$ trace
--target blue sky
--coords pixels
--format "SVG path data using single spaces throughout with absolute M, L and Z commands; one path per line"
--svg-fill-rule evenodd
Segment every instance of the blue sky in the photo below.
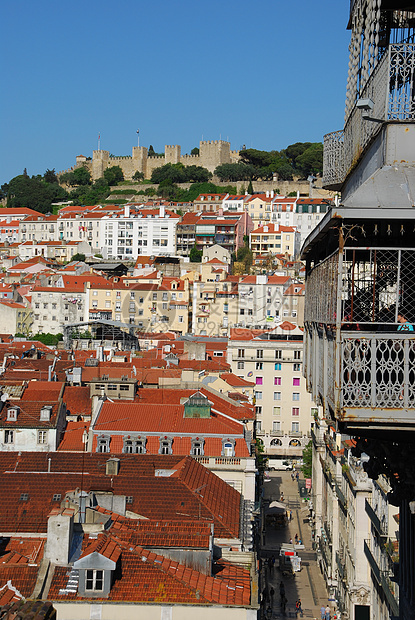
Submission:
M 76 155 L 92 156 L 100 132 L 102 148 L 116 155 L 131 155 L 132 146 L 137 144 L 136 130 L 140 128 L 140 144 L 163 152 L 165 144 L 180 144 L 185 154 L 202 140 L 229 139 L 232 148 L 281 149 L 297 141 L 321 141 L 324 134 L 342 128 L 348 57 L 349 33 L 346 29 L 349 0 L 298 0 L 293 2 L 278 0 L 214 0 L 195 2 L 184 0 L 151 2 L 138 0 L 63 2 L 15 0 L 3 4 L 0 13 L 0 29 L 2 53 L 2 94 L 0 98 L 0 185 L 27 169 L 29 174 L 43 174 L 46 168 L 65 169 L 74 164 Z

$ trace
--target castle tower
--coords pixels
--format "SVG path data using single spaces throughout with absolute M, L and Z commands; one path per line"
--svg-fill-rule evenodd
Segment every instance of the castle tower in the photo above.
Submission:
M 206 168 L 213 173 L 216 167 L 223 164 L 231 163 L 230 147 L 230 143 L 222 140 L 217 141 L 200 141 L 200 165 Z
M 136 146 L 138 147 L 133 147 L 132 151 L 133 169 L 133 174 L 138 171 L 143 173 L 145 178 L 147 178 L 147 165 L 148 151 L 147 147 L 140 147 Z
M 181 152 L 181 146 L 179 145 L 165 145 L 165 163 L 168 164 L 166 163 L 176 164 L 180 162 Z
M 96 180 L 102 177 L 104 172 L 108 166 L 110 155 L 109 151 L 97 150 L 93 150 L 92 167 L 92 180 Z

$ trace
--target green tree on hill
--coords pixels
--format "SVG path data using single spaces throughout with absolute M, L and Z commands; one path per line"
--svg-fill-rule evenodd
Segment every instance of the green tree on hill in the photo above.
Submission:
M 106 182 L 108 186 L 113 186 L 124 180 L 124 175 L 122 170 L 120 166 L 111 166 L 105 170 L 103 175 Z

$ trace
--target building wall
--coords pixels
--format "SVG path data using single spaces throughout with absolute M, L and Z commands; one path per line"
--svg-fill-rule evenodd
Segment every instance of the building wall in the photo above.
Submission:
M 134 604 L 90 602 L 91 601 L 68 603 L 57 601 L 52 601 L 58 615 L 59 620 L 89 620 L 94 617 L 103 620 L 114 620 L 114 618 L 123 618 L 123 620 L 192 620 L 196 617 L 201 620 L 257 620 L 257 608 L 229 607 L 214 605 L 198 606 L 174 604 L 167 603 L 166 605 L 133 603 Z
M 310 439 L 310 432 L 314 414 L 317 408 L 306 389 L 305 379 L 302 375 L 302 363 L 303 345 L 302 341 L 272 341 L 260 340 L 244 341 L 230 340 L 228 347 L 228 361 L 231 365 L 233 373 L 256 383 L 255 398 L 257 433 L 264 443 L 265 453 L 271 456 L 300 456 L 303 449 Z

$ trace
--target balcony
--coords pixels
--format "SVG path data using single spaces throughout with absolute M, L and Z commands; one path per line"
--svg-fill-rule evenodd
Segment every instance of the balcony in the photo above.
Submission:
M 342 505 L 345 510 L 347 509 L 347 502 L 346 498 L 341 489 L 341 487 L 339 483 L 337 482 L 335 482 L 335 488 L 336 494 L 338 498 L 341 505 Z
M 342 558 L 338 552 L 336 552 L 336 562 L 338 573 L 339 576 L 342 581 L 346 581 L 347 579 L 346 568 L 344 559 Z
M 389 605 L 391 611 L 394 617 L 399 617 L 399 606 L 398 587 L 396 583 L 391 580 L 391 574 L 387 571 L 380 571 L 380 582 L 385 595 Z
M 384 247 L 347 247 L 332 254 L 313 268 L 308 275 L 305 317 L 307 346 L 304 367 L 308 387 L 315 401 L 320 403 L 343 425 L 346 432 L 364 431 L 364 425 L 380 430 L 385 424 L 390 428 L 401 429 L 413 423 L 415 416 L 415 331 L 398 331 L 399 323 L 397 319 L 401 305 L 412 308 L 412 301 L 415 297 L 415 254 L 413 249 L 396 249 Z
M 402 43 L 390 45 L 387 52 L 377 66 L 360 94 L 360 99 L 371 99 L 374 104 L 371 116 L 382 121 L 406 122 L 415 120 L 415 107 L 414 103 L 415 95 L 414 78 L 415 56 L 415 44 Z M 340 189 L 343 182 L 358 160 L 363 151 L 382 127 L 382 122 L 372 122 L 362 119 L 364 111 L 355 105 L 348 118 L 344 130 L 327 134 L 324 138 L 323 186 L 334 189 Z
M 365 501 L 365 510 L 369 517 L 373 525 L 380 536 L 387 536 L 386 525 L 386 519 L 380 519 L 371 505 L 367 499 Z
M 370 548 L 370 542 L 365 540 L 364 543 L 364 553 L 368 561 L 371 568 L 372 572 L 378 583 L 379 585 L 381 582 L 381 578 L 380 569 L 374 557 Z

